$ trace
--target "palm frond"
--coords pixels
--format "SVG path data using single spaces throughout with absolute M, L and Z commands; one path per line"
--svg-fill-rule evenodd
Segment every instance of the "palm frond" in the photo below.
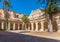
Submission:
M 0 1 L 1 3 L 1 0 Z
M 6 6 L 10 7 L 10 0 L 6 0 L 5 3 Z
M 42 4 L 46 1 L 44 0 L 37 0 L 36 4 L 37 3 L 38 5 L 38 3 Z
M 24 14 L 22 18 L 22 21 L 25 23 L 29 22 L 28 16 Z

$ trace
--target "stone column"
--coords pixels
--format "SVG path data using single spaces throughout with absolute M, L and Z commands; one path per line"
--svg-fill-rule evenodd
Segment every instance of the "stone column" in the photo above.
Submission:
M 53 32 L 52 22 L 51 24 L 51 22 L 53 21 L 49 20 L 48 23 L 48 30 L 49 32 Z
M 20 27 L 18 23 L 18 31 Z
M 1 25 L 2 31 L 4 28 L 4 22 L 2 22 Z
M 28 25 L 28 31 L 30 31 L 30 22 Z
M 36 31 L 38 31 L 38 22 L 36 22 Z
M 13 23 L 13 30 L 15 30 L 15 23 Z
M 25 23 L 25 30 L 27 30 L 27 26 L 26 28 L 27 25 Z
M 10 21 L 8 24 L 8 30 L 10 30 Z
M 40 31 L 44 32 L 42 31 L 44 31 L 44 23 L 45 22 L 41 21 L 41 27 Z
M 34 28 L 34 24 L 32 22 L 31 24 L 32 32 Z
M 56 21 L 57 23 L 57 28 L 58 28 L 57 32 L 60 32 L 60 22 L 58 17 Z
M 24 24 L 22 24 L 22 31 L 24 28 Z
M 26 29 L 25 28 L 24 25 L 24 21 L 22 24 L 22 30 Z
M 58 28 L 57 32 L 60 32 L 60 24 L 56 25 L 58 26 Z

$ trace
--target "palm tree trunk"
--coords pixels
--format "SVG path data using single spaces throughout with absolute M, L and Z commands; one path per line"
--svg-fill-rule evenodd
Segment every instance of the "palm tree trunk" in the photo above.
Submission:
M 5 3 L 4 5 L 4 0 L 2 0 L 2 6 L 4 10 L 4 14 L 6 15 L 6 12 L 4 8 L 6 7 L 4 7 Z M 8 25 L 7 18 L 5 18 L 6 28 L 5 27 L 6 31 L 8 29 Z
M 49 15 L 48 27 L 49 32 L 53 32 L 52 21 L 52 14 Z
M 4 0 L 2 0 L 2 6 L 4 10 Z
M 25 23 L 23 21 L 22 30 L 26 29 L 25 28 L 25 25 L 24 27 Z
M 25 30 L 27 30 L 26 27 L 26 22 L 25 25 Z

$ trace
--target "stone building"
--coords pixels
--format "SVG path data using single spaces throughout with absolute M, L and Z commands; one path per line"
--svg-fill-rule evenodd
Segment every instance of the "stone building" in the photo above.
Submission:
M 49 18 L 49 15 L 48 14 L 46 15 L 45 11 L 43 11 L 42 9 L 37 9 L 37 10 L 34 10 L 31 12 L 30 16 L 27 17 L 29 18 L 29 23 L 26 24 L 26 29 L 24 29 L 25 27 L 23 27 L 23 21 L 22 21 L 23 14 L 16 13 L 12 11 L 8 11 L 6 10 L 7 13 L 6 13 L 8 17 L 8 30 L 27 30 L 27 31 L 43 31 L 44 32 L 44 31 L 48 31 L 48 18 Z M 56 21 L 54 23 L 56 22 L 56 24 L 53 24 L 53 31 L 59 31 L 60 30 L 60 13 L 57 13 L 57 14 L 53 15 L 53 21 Z M 4 9 L 0 9 L 0 29 L 4 29 L 5 31 L 6 25 L 5 24 L 6 24 L 6 20 L 5 20 L 6 15 L 4 14 Z M 56 28 L 55 25 L 58 27 Z M 56 24 L 57 24 L 57 25 Z
M 6 10 L 7 13 L 6 13 L 8 17 L 8 30 L 20 30 L 22 27 L 22 19 L 21 19 L 23 15 L 24 14 L 20 14 L 10 11 L 8 11 Z M 5 17 L 6 17 L 4 13 L 4 9 L 0 9 L 0 29 L 4 29 L 5 31 L 6 27 L 6 22 Z

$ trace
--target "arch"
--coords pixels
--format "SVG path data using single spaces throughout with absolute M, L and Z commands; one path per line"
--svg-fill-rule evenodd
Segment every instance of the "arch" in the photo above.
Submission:
M 10 30 L 13 30 L 13 25 L 14 24 L 10 23 Z
M 19 25 L 19 30 L 22 30 L 22 24 Z
M 44 21 L 44 31 L 48 31 L 48 21 Z
M 38 32 L 41 28 L 41 24 L 42 23 L 38 22 Z
M 58 29 L 57 22 L 55 21 L 52 22 L 53 30 L 55 33 Z
M 15 30 L 18 30 L 18 24 L 15 24 Z
M 2 29 L 1 26 L 1 22 L 0 25 L 0 31 Z
M 27 22 L 26 27 L 27 31 L 28 29 L 29 24 Z
M 36 30 L 36 24 L 34 22 L 33 27 L 34 27 L 33 30 Z
M 6 23 L 4 23 L 4 30 L 6 30 Z
M 31 23 L 29 24 L 30 30 L 32 30 L 31 27 Z

